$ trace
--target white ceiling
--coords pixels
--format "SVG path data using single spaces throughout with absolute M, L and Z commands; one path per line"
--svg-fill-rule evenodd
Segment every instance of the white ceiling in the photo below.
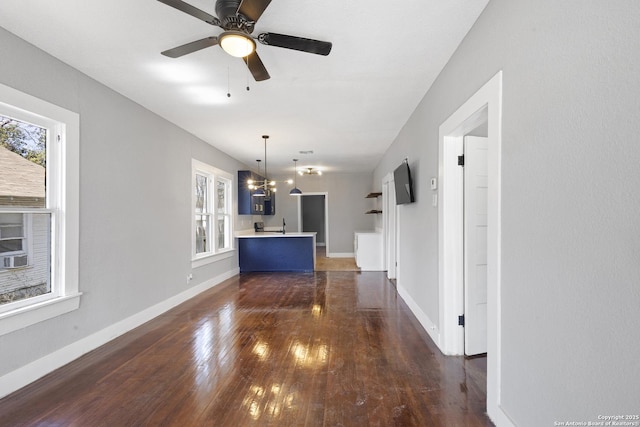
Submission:
M 217 45 L 177 59 L 164 58 L 159 52 L 195 40 L 219 34 L 223 31 L 155 0 L 1 0 L 0 5 L 0 26 L 24 39 L 234 157 L 252 166 L 263 157 L 263 134 L 269 134 L 268 159 L 270 172 L 293 169 L 292 158 L 300 158 L 299 166 L 320 167 L 328 172 L 372 171 L 379 160 L 486 5 L 489 0 L 327 0 L 321 1 L 273 0 L 258 22 L 254 34 L 274 32 L 333 42 L 333 49 L 327 57 L 258 44 L 257 50 L 272 78 L 262 82 L 254 82 L 241 59 L 229 57 Z M 191 4 L 215 16 L 215 0 L 185 0 Z M 313 155 L 300 155 L 300 150 L 314 150 Z

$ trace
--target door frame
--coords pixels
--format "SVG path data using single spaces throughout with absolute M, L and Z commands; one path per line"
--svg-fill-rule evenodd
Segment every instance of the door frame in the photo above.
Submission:
M 462 170 L 457 164 L 457 156 L 462 153 L 462 137 L 484 122 L 488 122 L 488 168 L 489 172 L 487 258 L 487 308 L 488 312 L 487 323 L 487 413 L 497 425 L 513 425 L 501 407 L 501 218 L 502 89 L 502 72 L 501 70 L 440 125 L 439 132 L 439 250 L 439 328 L 438 345 L 445 355 L 460 355 L 464 354 L 464 331 L 458 324 L 458 317 L 463 311 L 463 225 Z
M 298 196 L 294 196 L 298 199 L 297 202 L 298 228 L 298 232 L 302 232 L 302 197 L 307 196 L 324 195 L 325 223 L 325 246 L 326 256 L 330 258 L 330 254 L 329 221 L 329 207 L 328 192 L 305 192 Z
M 392 201 L 391 194 L 395 195 L 394 178 L 393 173 L 389 173 L 383 178 L 382 183 L 383 194 L 382 195 L 382 204 L 383 208 L 382 219 L 384 243 L 384 262 L 387 272 L 388 279 L 397 279 L 397 207 L 395 204 L 395 196 Z

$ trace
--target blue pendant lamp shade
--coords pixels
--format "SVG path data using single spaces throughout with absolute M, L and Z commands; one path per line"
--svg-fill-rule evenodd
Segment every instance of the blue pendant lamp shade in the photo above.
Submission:
M 298 159 L 293 159 L 295 167 L 294 178 L 294 188 L 290 190 L 290 192 L 289 194 L 293 196 L 298 196 L 302 195 L 302 191 L 298 188 L 297 187 L 296 183 L 297 169 L 297 163 Z

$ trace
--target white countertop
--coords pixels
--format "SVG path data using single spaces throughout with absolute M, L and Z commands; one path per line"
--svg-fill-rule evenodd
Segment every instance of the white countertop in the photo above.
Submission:
M 295 231 L 289 232 L 287 231 L 285 235 L 281 232 L 271 231 L 260 232 L 256 232 L 253 230 L 243 230 L 235 233 L 235 238 L 271 238 L 294 237 L 315 237 L 316 232 L 299 232 Z

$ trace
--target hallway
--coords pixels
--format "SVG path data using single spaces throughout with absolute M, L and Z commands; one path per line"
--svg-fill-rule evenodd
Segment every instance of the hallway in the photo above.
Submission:
M 334 271 L 305 274 L 245 274 L 233 278 L 126 334 L 0 401 L 0 425 L 111 426 L 325 426 L 492 426 L 485 414 L 486 358 L 443 357 L 421 328 L 384 274 Z
M 316 246 L 316 271 L 359 271 L 354 258 L 353 257 L 345 258 L 330 258 L 326 256 L 326 248 L 322 246 Z

